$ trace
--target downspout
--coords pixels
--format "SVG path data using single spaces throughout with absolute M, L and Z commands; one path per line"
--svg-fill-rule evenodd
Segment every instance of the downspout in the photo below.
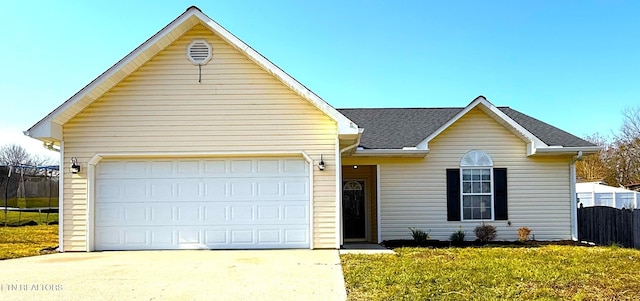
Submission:
M 572 240 L 576 241 L 578 240 L 577 209 L 576 184 L 576 167 L 575 163 L 582 159 L 583 153 L 582 151 L 578 151 L 577 156 L 573 158 L 570 164 L 570 182 L 571 204 L 571 232 Z
M 336 167 L 336 202 L 337 216 L 338 214 L 336 227 L 337 233 L 337 250 L 344 244 L 343 229 L 342 201 L 342 170 L 341 157 L 343 153 L 357 147 L 360 143 L 362 134 L 365 129 L 358 129 L 359 133 L 355 143 L 339 150 L 336 160 L 338 163 Z M 339 145 L 339 139 L 335 142 Z

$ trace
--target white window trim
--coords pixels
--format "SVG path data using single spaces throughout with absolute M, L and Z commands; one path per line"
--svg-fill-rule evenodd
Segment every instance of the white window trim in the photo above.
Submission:
M 459 198 L 460 206 L 460 221 L 467 222 L 476 222 L 495 221 L 495 210 L 494 175 L 493 160 L 486 152 L 474 149 L 466 153 L 460 160 L 459 178 L 460 192 Z M 464 189 L 463 170 L 472 170 L 475 169 L 490 169 L 490 195 L 491 215 L 490 219 L 464 219 L 464 195 L 489 195 L 485 193 L 464 193 Z M 489 164 L 479 164 L 480 159 L 488 160 Z
M 494 184 L 494 171 L 493 167 L 479 166 L 477 167 L 461 167 L 459 171 L 460 183 L 460 215 L 461 221 L 471 222 L 486 221 L 495 221 L 495 217 Z M 464 195 L 490 195 L 491 215 L 490 219 L 464 219 Z M 463 186 L 464 183 L 463 178 L 463 170 L 471 170 L 474 169 L 490 169 L 490 186 L 491 190 L 489 194 L 487 193 L 464 193 Z

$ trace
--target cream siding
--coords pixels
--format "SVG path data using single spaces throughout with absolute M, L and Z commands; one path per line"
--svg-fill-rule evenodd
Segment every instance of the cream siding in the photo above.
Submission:
M 313 160 L 319 160 L 321 153 L 328 168 L 321 172 L 314 168 L 313 185 L 313 242 L 315 248 L 336 248 L 335 155 L 337 124 L 314 106 L 296 94 L 220 38 L 198 24 L 64 125 L 65 162 L 69 162 L 71 157 L 77 157 L 83 169 L 80 174 L 72 175 L 65 168 L 64 183 L 64 251 L 86 251 L 87 163 L 94 155 L 104 153 L 163 153 L 196 152 L 200 153 L 269 152 L 307 153 Z M 202 67 L 202 83 L 198 83 L 198 67 L 190 63 L 186 56 L 186 47 L 194 38 L 204 38 L 213 46 L 213 59 Z
M 450 235 L 461 226 L 467 233 L 467 239 L 474 240 L 473 228 L 481 222 L 462 221 L 447 222 L 446 193 L 446 169 L 459 167 L 460 158 L 468 151 L 474 149 L 483 150 L 491 156 L 494 162 L 494 167 L 506 167 L 508 176 L 508 215 L 512 225 L 508 226 L 507 221 L 488 222 L 497 226 L 498 232 L 498 240 L 517 240 L 517 230 L 521 227 L 529 227 L 537 240 L 571 239 L 571 234 L 569 157 L 526 157 L 526 143 L 479 109 L 473 109 L 429 143 L 430 153 L 423 159 L 343 158 L 343 164 L 380 164 L 381 198 L 381 228 L 383 240 L 393 239 L 410 238 L 409 226 L 430 231 L 433 239 L 448 240 Z

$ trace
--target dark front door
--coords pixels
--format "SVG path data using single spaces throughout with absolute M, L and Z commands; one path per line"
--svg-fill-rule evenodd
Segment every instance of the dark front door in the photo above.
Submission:
M 366 239 L 365 224 L 365 181 L 361 180 L 348 180 L 343 182 L 343 192 L 342 205 L 343 217 L 344 239 L 349 239 L 353 240 L 362 239 L 362 240 Z

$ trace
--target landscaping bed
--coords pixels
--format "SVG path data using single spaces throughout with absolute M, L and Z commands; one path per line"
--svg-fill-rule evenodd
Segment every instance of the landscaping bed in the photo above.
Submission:
M 446 248 L 455 247 L 489 247 L 493 246 L 498 247 L 536 247 L 550 245 L 579 246 L 591 247 L 592 245 L 587 243 L 570 240 L 552 241 L 538 241 L 534 240 L 518 241 L 493 241 L 483 242 L 478 240 L 472 241 L 453 242 L 451 241 L 429 240 L 421 242 L 409 239 L 403 239 L 399 240 L 387 240 L 382 242 L 381 245 L 387 248 L 392 249 L 406 247 Z

